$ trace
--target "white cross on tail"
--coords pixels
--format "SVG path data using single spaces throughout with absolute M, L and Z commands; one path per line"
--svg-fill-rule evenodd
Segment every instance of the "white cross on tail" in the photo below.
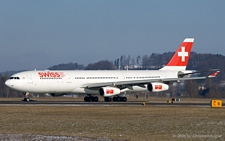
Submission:
M 178 52 L 178 56 L 181 57 L 182 57 L 182 62 L 185 62 L 185 57 L 188 57 L 188 52 L 185 52 L 185 47 L 181 47 L 181 52 Z

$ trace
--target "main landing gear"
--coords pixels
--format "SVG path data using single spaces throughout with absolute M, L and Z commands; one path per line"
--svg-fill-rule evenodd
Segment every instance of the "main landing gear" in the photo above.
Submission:
M 93 96 L 89 95 L 91 96 L 85 96 L 84 99 L 85 102 L 98 102 L 98 100 L 99 100 L 97 96 Z
M 26 102 L 30 101 L 29 94 L 28 92 L 24 92 L 23 95 L 24 93 L 24 100 L 22 101 L 28 101 Z
M 104 101 L 107 102 L 113 102 L 111 101 L 116 102 L 126 102 L 127 100 L 127 98 L 126 97 L 116 96 L 115 97 L 111 98 L 113 97 L 104 97 Z M 88 95 L 89 96 L 85 96 L 84 99 L 85 102 L 98 102 L 99 100 L 100 99 L 96 96 Z
M 124 97 L 117 96 L 112 98 L 110 97 L 104 97 L 105 102 L 112 102 L 110 101 L 117 102 L 125 102 L 128 100 L 126 99 L 128 98 Z
M 125 97 L 115 96 L 117 97 L 113 97 L 113 101 L 116 102 L 126 102 L 127 100 L 127 98 Z

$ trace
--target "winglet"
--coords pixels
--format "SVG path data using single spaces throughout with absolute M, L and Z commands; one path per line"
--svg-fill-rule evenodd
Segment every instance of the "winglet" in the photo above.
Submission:
M 166 66 L 160 69 L 161 70 L 186 70 L 186 67 L 188 63 L 188 59 L 189 60 L 192 47 L 194 40 L 194 38 L 186 38 L 179 47 L 175 53 L 172 58 Z
M 208 76 L 209 78 L 214 77 L 216 77 L 220 72 L 221 71 L 217 71 Z

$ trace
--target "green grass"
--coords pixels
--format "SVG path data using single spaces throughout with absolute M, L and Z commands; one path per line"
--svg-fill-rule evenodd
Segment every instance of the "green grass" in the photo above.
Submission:
M 44 135 L 54 135 L 76 137 L 99 138 L 123 140 L 130 140 L 134 141 L 141 140 L 186 140 L 188 136 L 192 136 L 192 140 L 198 139 L 199 140 L 213 140 L 216 135 L 220 135 L 216 140 L 225 140 L 225 109 L 221 108 L 213 109 L 209 107 L 194 107 L 190 106 L 186 107 L 182 106 L 174 106 L 170 107 L 164 106 L 89 106 L 1 106 L 0 109 L 1 113 L 0 124 L 0 133 L 5 134 L 21 134 Z M 214 137 L 208 137 L 205 135 L 211 135 Z

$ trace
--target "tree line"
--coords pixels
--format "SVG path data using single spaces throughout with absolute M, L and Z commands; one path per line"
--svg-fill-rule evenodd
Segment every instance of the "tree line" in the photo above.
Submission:
M 175 87 L 177 86 L 171 86 L 169 91 L 155 94 L 156 95 L 164 96 L 166 93 L 170 93 L 170 96 L 174 96 L 197 97 L 209 97 L 224 98 L 225 96 L 223 93 L 224 91 L 225 77 L 224 72 L 225 74 L 225 56 L 218 54 L 199 54 L 191 51 L 191 56 L 188 63 L 187 70 L 203 70 L 216 69 L 220 69 L 220 73 L 217 78 L 207 80 L 191 81 L 187 81 L 181 86 Z M 159 69 L 163 67 L 171 58 L 174 52 L 167 52 L 162 54 L 153 53 L 149 55 L 146 55 L 134 57 L 122 55 L 114 60 L 115 61 L 102 60 L 95 63 L 90 63 L 86 66 L 76 63 L 72 63 L 72 62 L 64 64 L 60 64 L 47 68 L 50 70 L 119 70 L 127 70 L 125 69 L 134 70 Z M 0 74 L 0 97 L 22 97 L 23 94 L 12 90 L 6 87 L 4 83 L 9 77 L 9 73 L 4 73 L 4 75 Z M 203 75 L 208 75 L 207 73 L 203 73 Z

